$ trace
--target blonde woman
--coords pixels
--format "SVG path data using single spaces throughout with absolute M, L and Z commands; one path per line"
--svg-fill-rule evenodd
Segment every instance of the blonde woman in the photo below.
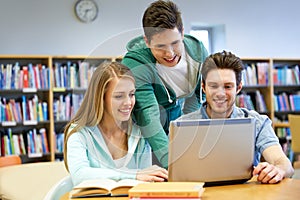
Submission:
M 64 159 L 66 167 L 70 173 L 74 186 L 85 180 L 89 179 L 108 178 L 116 180 L 125 179 L 135 179 L 145 181 L 164 181 L 168 176 L 167 170 L 156 166 L 152 166 L 151 147 L 141 135 L 139 127 L 134 124 L 131 119 L 131 112 L 135 103 L 135 82 L 133 76 L 128 68 L 118 62 L 102 63 L 94 72 L 80 108 L 72 120 L 66 125 L 65 132 Z

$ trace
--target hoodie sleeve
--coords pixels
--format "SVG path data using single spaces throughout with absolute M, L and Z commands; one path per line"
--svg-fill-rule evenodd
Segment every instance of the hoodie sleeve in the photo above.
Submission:
M 69 138 L 67 142 L 67 160 L 71 177 L 74 185 L 76 185 L 85 180 L 107 178 L 116 180 L 127 179 L 135 179 L 136 175 L 137 169 L 114 169 L 114 166 L 107 166 L 111 165 L 111 161 L 108 155 L 101 157 L 101 160 L 89 153 L 88 152 L 90 151 L 87 146 L 88 146 L 85 138 L 80 134 L 82 133 L 76 133 L 72 134 Z M 102 154 L 106 154 L 102 149 L 96 149 Z
M 133 112 L 135 119 L 137 123 L 141 128 L 142 134 L 145 139 L 149 142 L 153 151 L 160 162 L 164 167 L 168 167 L 168 138 L 161 123 L 160 114 L 160 108 L 157 101 L 154 91 L 154 87 L 160 83 L 155 83 L 155 79 L 153 73 L 153 69 L 155 64 L 155 60 L 149 50 L 145 49 L 138 53 L 133 51 L 126 54 L 122 61 L 123 64 L 129 67 L 134 75 L 136 82 L 136 102 L 135 107 Z

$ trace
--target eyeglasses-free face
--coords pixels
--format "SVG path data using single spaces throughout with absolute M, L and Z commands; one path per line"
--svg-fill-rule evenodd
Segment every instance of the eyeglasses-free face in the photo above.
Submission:
M 167 67 L 173 67 L 178 64 L 184 51 L 183 37 L 183 33 L 180 33 L 178 29 L 174 28 L 175 29 L 167 29 L 163 31 L 152 36 L 151 41 L 146 40 L 146 45 L 150 48 L 153 55 L 156 58 L 157 62 Z

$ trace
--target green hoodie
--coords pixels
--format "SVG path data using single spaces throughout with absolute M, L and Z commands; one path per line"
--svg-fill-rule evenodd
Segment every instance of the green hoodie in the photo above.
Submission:
M 127 46 L 128 51 L 122 60 L 122 63 L 130 68 L 135 77 L 136 83 L 136 102 L 133 113 L 134 113 L 134 118 L 141 129 L 143 135 L 149 142 L 153 151 L 163 167 L 168 168 L 168 141 L 169 125 L 171 120 L 174 120 L 183 114 L 192 112 L 198 109 L 201 105 L 200 96 L 202 96 L 201 89 L 200 71 L 201 65 L 207 56 L 207 52 L 203 44 L 195 38 L 189 35 L 184 35 L 184 41 L 185 51 L 187 56 L 189 79 L 191 87 L 189 88 L 190 94 L 180 98 L 179 102 L 176 98 L 176 95 L 173 89 L 169 87 L 167 83 L 160 77 L 156 68 L 156 60 L 151 51 L 146 45 L 142 36 L 135 38 L 128 43 Z M 181 104 L 184 104 L 183 109 L 181 109 Z

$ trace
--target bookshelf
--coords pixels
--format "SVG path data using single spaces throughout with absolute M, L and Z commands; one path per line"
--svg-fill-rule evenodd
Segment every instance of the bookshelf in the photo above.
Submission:
M 272 96 L 273 92 L 271 75 L 272 73 L 271 63 L 270 59 L 258 58 L 246 58 L 242 60 L 244 64 L 245 68 L 242 79 L 243 81 L 243 85 L 242 94 L 247 95 L 249 100 L 245 102 L 245 106 L 240 105 L 237 101 L 237 105 L 258 111 L 260 113 L 268 115 L 273 120 L 272 103 Z M 249 104 L 253 104 L 250 107 Z
M 57 159 L 61 160 L 63 157 L 62 148 L 63 150 L 63 131 L 66 124 L 77 111 L 82 100 L 92 74 L 96 67 L 102 63 L 106 61 L 114 61 L 118 59 L 118 57 L 100 57 L 88 56 L 90 57 L 82 56 L 53 56 L 52 59 L 52 73 L 53 77 L 52 81 L 53 85 L 52 91 L 53 95 L 53 121 L 55 137 L 53 142 L 54 146 L 55 153 L 53 154 L 54 158 L 52 159 Z
M 290 149 L 291 137 L 288 120 L 288 114 L 300 114 L 300 75 L 299 73 L 300 59 L 258 58 L 245 58 L 242 59 L 246 69 L 243 74 L 243 89 L 240 95 L 244 99 L 246 98 L 242 96 L 248 94 L 253 103 L 252 108 L 259 112 L 259 113 L 268 115 L 273 122 L 273 127 L 279 139 L 284 151 L 291 160 L 292 158 L 292 153 Z M 240 98 L 237 98 L 237 105 L 239 102 Z M 261 94 L 262 99 L 258 98 Z M 247 105 L 243 106 L 247 108 Z
M 279 122 L 274 125 L 281 125 L 280 123 L 284 123 L 288 124 L 288 119 L 287 114 L 300 114 L 300 88 L 299 73 L 300 59 L 273 59 L 274 81 L 274 95 L 278 102 L 278 106 L 275 106 L 274 110 L 274 114 L 276 122 Z M 281 98 L 283 103 L 280 106 Z
M 120 61 L 122 57 L 106 56 L 70 56 L 26 55 L 0 55 L 0 122 L 1 156 L 13 154 L 19 154 L 24 162 L 49 161 L 61 160 L 63 157 L 62 151 L 63 137 L 62 133 L 65 125 L 76 111 L 81 100 L 77 101 L 77 108 L 73 108 L 74 96 L 83 96 L 94 68 L 104 61 Z M 72 75 L 69 73 L 72 67 Z M 25 115 L 24 110 L 28 112 Z
M 289 127 L 287 119 L 287 115 L 291 113 L 300 114 L 299 100 L 300 92 L 299 73 L 300 59 L 256 58 L 242 58 L 242 60 L 247 69 L 243 75 L 243 88 L 242 92 L 246 94 L 250 94 L 254 108 L 254 109 L 263 114 L 267 114 L 273 122 L 274 128 L 279 127 Z M 258 99 L 256 94 L 257 90 L 261 94 L 264 105 L 265 109 L 259 109 L 260 106 L 254 105 L 256 104 Z M 281 100 L 279 100 L 278 96 L 282 96 Z
M 26 162 L 47 161 L 53 161 L 63 158 L 62 153 L 63 135 L 61 135 L 65 126 L 77 109 L 89 81 L 89 78 L 94 68 L 104 61 L 121 61 L 122 56 L 60 56 L 38 55 L 0 55 L 0 72 L 3 74 L 0 77 L 0 98 L 1 102 L 0 106 L 1 110 L 0 120 L 1 156 L 5 156 L 3 144 L 3 140 L 10 135 L 16 138 L 16 136 L 23 136 L 25 149 L 26 153 L 21 153 L 22 160 L 26 160 Z M 248 75 L 245 71 L 243 75 L 243 89 L 239 95 L 244 95 L 239 98 L 239 104 L 246 99 L 250 99 L 252 103 L 248 104 L 243 102 L 244 106 L 251 106 L 260 113 L 268 115 L 273 122 L 273 126 L 276 132 L 282 134 L 282 130 L 288 130 L 289 126 L 287 119 L 288 113 L 300 114 L 300 107 L 292 109 L 290 103 L 291 95 L 300 95 L 299 73 L 296 66 L 300 66 L 300 59 L 268 58 L 242 58 L 243 63 L 247 66 Z M 4 118 L 3 115 L 7 104 L 20 104 L 22 111 L 22 103 L 25 96 L 25 102 L 37 102 L 45 105 L 47 111 L 44 113 L 45 117 L 39 117 L 24 120 L 24 116 L 17 118 Z M 15 68 L 22 69 L 32 63 L 31 68 L 45 70 L 40 77 L 40 82 L 42 77 L 43 83 L 26 86 L 19 84 L 21 79 L 13 74 L 4 74 L 12 78 L 4 82 L 3 70 Z M 48 151 L 28 154 L 28 141 L 30 141 L 30 134 L 34 136 L 44 134 L 47 136 L 41 138 L 45 143 L 37 147 L 43 150 L 48 143 Z M 288 98 L 289 108 L 277 107 L 278 103 L 275 97 L 283 94 L 284 92 Z M 298 74 L 298 80 L 293 81 L 293 74 Z M 291 140 L 290 136 L 285 136 L 282 140 L 287 141 Z M 299 106 L 300 100 L 295 100 L 294 107 Z M 37 111 L 43 110 L 37 106 Z M 18 87 L 11 83 L 18 83 Z
M 278 58 L 272 60 L 273 64 L 273 75 L 274 85 L 273 83 L 274 91 L 274 124 L 275 130 L 281 142 L 283 149 L 291 161 L 293 161 L 293 153 L 291 149 L 291 144 L 292 136 L 289 127 L 288 118 L 288 114 L 300 114 L 300 80 L 299 73 L 300 59 L 282 59 Z

